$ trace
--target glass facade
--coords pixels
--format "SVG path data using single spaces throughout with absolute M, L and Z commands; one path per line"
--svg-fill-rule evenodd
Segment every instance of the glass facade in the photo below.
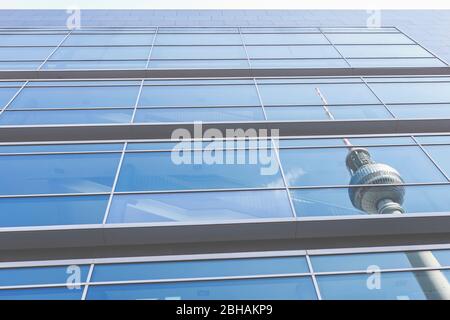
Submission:
M 449 65 L 395 27 L 370 28 L 280 27 L 85 27 L 73 30 L 51 29 L 0 29 L 0 98 L 0 250 L 6 248 L 31 257 L 0 263 L 0 299 L 70 299 L 74 300 L 123 299 L 154 300 L 276 299 L 305 300 L 364 299 L 441 299 L 443 295 L 436 282 L 446 286 L 450 280 L 450 245 L 403 246 L 414 241 L 406 237 L 420 233 L 430 237 L 432 227 L 442 236 L 450 211 L 450 134 L 445 125 L 450 121 L 450 86 Z M 280 136 L 228 139 L 216 135 L 180 141 L 174 134 L 177 128 L 194 133 L 199 122 L 214 130 L 279 129 Z M 55 257 L 69 247 L 89 248 L 78 260 Z M 355 167 L 370 163 L 361 149 L 370 154 L 374 170 L 358 180 Z M 325 245 L 336 247 L 340 236 L 351 243 L 347 249 L 328 249 Z M 285 251 L 296 247 L 307 248 L 318 238 L 312 250 Z M 37 253 L 22 253 L 29 242 Z M 388 217 L 382 209 L 399 205 Z M 134 252 L 122 254 L 125 247 L 137 245 Z M 6 71 L 26 76 L 8 79 Z M 410 225 L 415 221 L 423 221 L 423 230 Z M 55 250 L 54 260 L 48 260 L 47 250 Z M 348 155 L 356 149 L 364 156 Z M 132 256 L 143 248 L 145 255 Z M 372 204 L 376 214 L 367 209 Z
M 427 273 L 436 274 L 450 280 L 450 250 L 439 248 L 424 248 L 436 257 L 436 265 L 432 268 L 415 264 L 411 259 L 418 251 L 387 251 L 379 252 L 349 251 L 345 253 L 322 252 L 298 252 L 280 251 L 274 256 L 249 253 L 252 257 L 240 258 L 225 254 L 214 258 L 207 255 L 190 256 L 189 260 L 178 259 L 174 260 L 148 257 L 136 258 L 103 259 L 95 260 L 89 265 L 83 264 L 84 260 L 73 260 L 70 265 L 63 265 L 48 261 L 45 266 L 32 266 L 0 267 L 0 295 L 2 299 L 95 299 L 109 300 L 118 299 L 158 300 L 201 299 L 211 300 L 220 299 L 286 299 L 290 300 L 341 299 L 361 299 L 424 300 L 431 299 L 433 292 L 425 291 L 420 284 Z M 76 281 L 67 282 L 68 275 L 75 274 L 74 269 L 77 276 Z
M 227 69 L 235 68 L 248 69 L 271 68 L 331 68 L 366 67 L 445 66 L 442 61 L 395 28 L 296 28 L 204 27 L 114 28 L 92 28 L 73 30 L 16 30 L 0 29 L 1 56 L 1 70 L 64 70 L 97 69 Z

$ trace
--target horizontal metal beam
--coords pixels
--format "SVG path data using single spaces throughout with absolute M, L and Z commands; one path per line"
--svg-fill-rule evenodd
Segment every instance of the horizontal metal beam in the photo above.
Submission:
M 41 70 L 37 71 L 23 70 L 0 71 L 0 79 L 19 79 L 23 80 L 44 79 L 95 79 L 102 78 L 106 79 L 121 78 L 178 78 L 182 77 L 191 78 L 212 77 L 216 78 L 227 77 L 272 77 L 295 76 L 381 76 L 435 75 L 450 75 L 450 67 L 375 67 L 371 68 L 289 68 L 245 69 L 141 69 L 135 69 L 93 70 Z
M 279 129 L 279 136 L 324 136 L 329 135 L 396 134 L 440 133 L 449 131 L 450 119 L 414 119 L 408 120 L 388 119 L 386 120 L 362 120 L 306 121 L 281 121 L 247 122 L 211 122 L 202 124 L 203 131 L 212 128 L 220 130 L 225 137 L 226 129 L 267 129 L 269 135 L 271 129 Z M 160 139 L 170 139 L 174 130 L 183 128 L 189 131 L 194 139 L 194 123 L 153 123 L 151 124 L 121 124 L 99 125 L 55 125 L 33 126 L 0 126 L 0 142 L 24 142 L 106 140 Z
M 117 248 L 129 246 L 149 246 L 158 247 L 161 253 L 170 248 L 189 243 L 199 243 L 198 247 L 211 247 L 207 252 L 214 252 L 215 244 L 234 243 L 247 243 L 281 241 L 289 245 L 284 249 L 295 248 L 328 248 L 343 244 L 343 240 L 350 247 L 364 246 L 369 244 L 379 246 L 397 244 L 400 237 L 404 243 L 411 243 L 411 240 L 427 237 L 435 241 L 438 234 L 440 243 L 450 243 L 450 214 L 428 213 L 417 215 L 371 215 L 331 217 L 323 217 L 276 219 L 264 221 L 253 220 L 239 223 L 219 222 L 188 223 L 174 222 L 173 223 L 84 225 L 39 228 L 35 227 L 9 228 L 0 230 L 0 261 L 9 260 L 4 254 L 13 250 L 53 250 L 65 248 Z M 238 251 L 236 246 L 233 250 Z

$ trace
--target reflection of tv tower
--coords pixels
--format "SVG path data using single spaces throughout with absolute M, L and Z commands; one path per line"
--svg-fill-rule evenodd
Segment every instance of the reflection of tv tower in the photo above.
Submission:
M 355 185 L 349 189 L 349 196 L 352 203 L 356 208 L 369 214 L 402 214 L 406 212 L 402 206 L 404 199 L 405 189 L 402 185 L 404 182 L 400 174 L 393 168 L 385 164 L 377 163 L 373 161 L 368 150 L 364 148 L 356 148 L 352 146 L 348 139 L 344 139 L 344 143 L 350 148 L 349 152 L 346 158 L 346 165 L 351 174 L 350 185 Z M 422 290 L 428 299 L 450 300 L 450 285 L 445 275 L 439 270 L 429 270 L 414 274 Z M 437 268 L 441 267 L 438 261 L 431 251 L 419 251 L 415 252 L 405 252 L 410 263 L 413 268 Z M 330 119 L 334 120 L 333 116 L 329 110 L 327 101 L 318 88 L 316 88 L 317 93 L 323 102 L 325 111 Z

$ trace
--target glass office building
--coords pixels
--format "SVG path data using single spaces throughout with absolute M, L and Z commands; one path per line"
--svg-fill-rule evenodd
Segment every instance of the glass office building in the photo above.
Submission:
M 447 299 L 450 295 L 450 65 L 394 26 L 374 28 L 358 27 L 199 27 L 83 27 L 71 30 L 61 27 L 13 27 L 0 29 L 0 299 Z M 203 161 L 180 165 L 173 161 L 173 131 L 180 129 L 193 133 L 199 122 L 205 130 L 279 130 L 264 146 L 253 144 L 259 137 L 239 139 L 216 150 L 231 157 L 249 159 L 263 151 L 274 160 L 272 174 L 263 174 L 266 163 L 245 161 L 233 164 Z M 356 170 L 349 170 L 348 155 L 353 150 L 367 150 L 375 164 L 383 164 L 398 176 L 398 181 L 355 182 Z M 389 215 L 371 212 L 356 201 L 357 196 L 384 194 L 395 191 L 401 198 L 393 201 L 402 207 Z M 204 138 L 189 144 L 189 156 L 202 158 L 210 140 Z

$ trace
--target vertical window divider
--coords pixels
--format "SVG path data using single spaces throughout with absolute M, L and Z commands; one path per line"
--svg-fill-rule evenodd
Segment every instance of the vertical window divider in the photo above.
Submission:
M 125 142 L 122 151 L 120 159 L 118 164 L 116 173 L 113 184 L 111 188 L 111 191 L 106 210 L 105 211 L 104 218 L 102 224 L 105 225 L 109 214 L 113 198 L 118 180 L 121 170 L 128 142 Z
M 85 284 L 82 295 L 81 300 L 86 300 L 87 295 L 88 291 L 89 283 L 90 283 L 93 272 L 94 267 L 94 263 L 91 263 L 89 269 Z
M 336 51 L 350 68 L 352 67 L 350 63 L 348 61 L 346 57 L 337 49 L 335 45 L 325 34 L 322 30 L 322 28 L 318 27 L 318 29 L 320 32 L 325 38 L 329 43 Z
M 316 293 L 318 300 L 323 300 L 322 297 L 318 283 L 314 272 L 313 268 L 308 251 L 307 250 L 305 256 L 309 270 L 311 277 Z
M 393 118 L 394 119 L 398 119 L 395 115 L 391 110 L 384 102 L 375 92 L 372 88 L 366 81 L 364 78 L 365 77 L 359 77 L 361 80 L 372 93 L 379 101 L 379 102 L 383 104 L 383 105 L 389 113 Z
M 134 108 L 130 122 L 130 124 L 133 124 L 134 122 L 135 116 L 137 111 L 138 103 L 140 99 L 141 93 L 143 89 L 144 81 L 146 80 L 142 79 L 141 82 L 137 97 L 135 103 Z
M 282 165 L 278 150 L 278 145 L 276 145 L 271 135 L 270 136 L 270 140 L 272 148 L 277 160 L 278 164 L 285 188 L 289 202 L 293 217 L 293 218 L 297 218 L 296 210 L 295 209 L 286 178 Z M 257 83 L 256 78 L 253 78 L 259 101 L 264 115 L 264 118 L 267 122 L 267 116 L 264 108 L 264 104 L 262 98 L 260 94 L 259 88 Z
M 150 61 L 154 46 L 155 46 L 156 39 L 158 35 L 159 27 L 160 26 L 157 26 L 154 34 L 154 38 L 153 38 L 150 50 L 147 58 L 147 62 L 145 68 L 146 69 L 150 68 L 149 67 Z
M 426 150 L 422 145 L 415 137 L 413 134 L 411 137 L 420 148 L 425 154 L 428 158 L 448 181 L 450 181 L 450 178 L 445 172 L 437 163 L 433 158 Z
M 0 111 L 0 117 L 7 108 L 19 94 L 23 89 L 29 82 L 28 79 L 17 91 L 5 105 Z
M 41 64 L 37 69 L 37 71 L 41 70 L 41 69 L 45 64 L 53 55 L 61 46 L 63 43 L 71 34 L 73 30 L 70 30 L 66 35 L 54 49 Z
M 250 69 L 252 69 L 251 61 L 250 60 L 246 45 L 241 31 L 241 27 L 238 27 L 238 30 L 241 40 L 246 56 L 249 68 Z

